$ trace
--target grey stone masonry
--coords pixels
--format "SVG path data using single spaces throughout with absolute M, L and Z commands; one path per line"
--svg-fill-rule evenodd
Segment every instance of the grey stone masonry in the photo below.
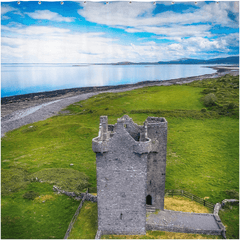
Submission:
M 217 235 L 221 235 L 222 231 L 217 222 L 213 214 L 196 213 L 178 212 L 179 211 L 163 210 L 165 211 L 160 211 L 156 214 L 150 214 L 147 219 L 147 223 L 146 228 L 148 230 L 156 230 L 173 232 L 192 233 L 204 234 Z
M 145 126 L 147 129 L 147 135 L 152 141 L 156 147 L 157 148 L 150 150 L 152 151 L 148 154 L 147 173 L 147 196 L 152 200 L 151 205 L 157 209 L 164 210 L 164 205 L 165 185 L 166 163 L 167 138 L 167 123 L 165 119 L 166 118 L 148 117 L 145 122 Z
M 166 143 L 162 145 L 163 139 L 166 140 L 165 134 L 162 140 L 157 134 L 165 133 L 165 128 L 159 127 L 167 124 L 165 118 L 148 118 L 142 127 L 136 124 L 126 115 L 116 121 L 118 123 L 114 125 L 108 125 L 108 120 L 107 116 L 100 116 L 100 122 L 99 133 L 97 137 L 92 140 L 92 149 L 96 154 L 97 176 L 98 212 L 98 230 L 105 234 L 129 234 L 133 235 L 146 233 L 146 200 L 152 204 L 152 195 L 153 197 L 153 202 L 156 206 L 158 196 L 162 196 L 154 189 L 147 193 L 148 169 L 148 163 L 149 159 L 153 161 L 158 160 L 157 157 L 166 156 L 166 153 L 157 155 L 159 151 L 166 150 Z M 160 169 L 162 174 L 164 170 L 164 178 L 160 177 L 161 182 L 160 186 L 164 197 L 164 191 L 163 186 L 165 186 L 165 164 L 160 164 L 156 171 Z M 153 141 L 148 135 L 148 126 L 150 127 L 149 134 L 155 137 Z M 154 178 L 158 175 L 151 170 L 150 174 Z M 155 155 L 149 158 L 149 153 L 153 153 Z M 166 157 L 162 162 L 166 162 Z

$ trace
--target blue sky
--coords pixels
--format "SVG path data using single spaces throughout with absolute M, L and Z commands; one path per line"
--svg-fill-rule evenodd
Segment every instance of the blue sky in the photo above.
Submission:
M 228 1 L 210 2 L 175 2 L 173 5 L 171 1 L 163 2 L 130 2 L 126 1 L 118 2 L 83 2 L 65 1 L 61 6 L 60 1 L 54 2 L 46 2 L 28 1 L 19 3 L 15 2 L 1 2 L 1 31 L 2 49 L 1 58 L 2 63 L 104 63 L 128 61 L 139 62 L 151 62 L 171 60 L 183 58 L 195 58 L 204 59 L 233 56 L 239 54 L 239 2 Z

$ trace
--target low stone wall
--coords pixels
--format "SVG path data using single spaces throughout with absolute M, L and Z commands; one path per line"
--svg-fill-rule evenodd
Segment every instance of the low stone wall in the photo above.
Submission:
M 215 204 L 214 211 L 214 217 L 218 225 L 221 230 L 222 235 L 225 240 L 226 238 L 226 229 L 222 222 L 221 221 L 221 220 L 218 214 L 220 209 L 225 206 L 225 205 L 229 203 L 230 204 L 235 205 L 239 204 L 239 200 L 233 199 L 225 199 L 221 202 L 223 203 L 219 203 Z
M 88 193 L 88 190 L 84 193 L 77 194 L 73 192 L 68 192 L 64 190 L 62 190 L 56 186 L 53 186 L 53 191 L 63 194 L 67 195 L 67 196 L 75 198 L 77 200 L 82 200 L 73 217 L 71 221 L 64 237 L 64 239 L 66 239 L 68 238 L 72 228 L 79 214 L 84 202 L 86 201 L 97 202 L 97 196 L 95 196 L 91 194 Z M 99 233 L 99 240 L 101 237 L 101 233 Z
M 86 199 L 87 191 L 85 195 L 84 193 L 84 195 L 81 202 L 74 215 L 70 223 L 66 233 L 64 237 L 64 239 L 67 239 L 75 222 L 79 214 L 84 202 Z
M 91 194 L 88 193 L 86 196 L 86 201 L 97 202 L 97 196 L 95 196 Z
M 102 233 L 101 229 L 100 231 L 99 229 L 96 234 L 95 239 L 101 239 Z
M 232 205 L 239 205 L 239 200 L 235 199 L 226 199 L 222 201 L 221 206 L 223 207 L 228 203 Z
M 54 184 L 53 189 L 53 191 L 67 195 L 67 196 L 75 198 L 77 200 L 79 200 L 83 199 L 84 195 L 85 197 L 85 199 L 86 201 L 97 202 L 97 196 L 95 196 L 87 192 L 88 193 L 83 193 L 77 194 L 73 192 L 68 192 L 64 190 L 62 190 L 56 186 Z

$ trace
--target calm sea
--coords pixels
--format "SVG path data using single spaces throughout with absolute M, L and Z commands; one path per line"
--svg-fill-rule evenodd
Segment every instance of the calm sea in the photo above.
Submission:
M 1 63 L 1 97 L 17 95 L 38 92 L 49 91 L 61 89 L 80 87 L 94 86 L 115 85 L 140 82 L 147 80 L 153 81 L 154 80 L 168 80 L 178 78 L 188 77 L 214 73 L 215 70 L 205 67 L 202 65 L 88 65 L 74 66 L 74 64 L 7 64 Z

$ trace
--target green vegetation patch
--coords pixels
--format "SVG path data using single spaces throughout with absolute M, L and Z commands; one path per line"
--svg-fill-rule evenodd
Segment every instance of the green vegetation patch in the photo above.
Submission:
M 226 75 L 220 78 L 210 79 L 206 79 L 197 81 L 187 84 L 188 86 L 200 88 L 205 88 L 202 92 L 203 95 L 202 100 L 209 110 L 215 110 L 218 114 L 228 116 L 233 116 L 239 119 L 239 76 Z
M 214 119 L 222 117 L 216 112 L 214 111 L 208 111 L 204 108 L 199 111 L 200 110 L 180 110 L 182 109 L 176 110 L 164 110 L 152 109 L 136 110 L 132 110 L 131 109 L 130 114 L 139 114 L 143 113 L 148 114 L 151 116 L 163 116 L 166 118 L 172 117 L 179 118 L 190 118 L 202 120 L 205 119 Z
M 92 140 L 98 133 L 99 118 L 95 121 L 89 116 L 61 116 L 50 118 L 44 121 L 40 121 L 36 123 L 27 125 L 13 131 L 7 133 L 5 137 L 2 138 L 2 147 L 1 151 L 2 157 L 2 172 L 8 169 L 23 169 L 27 170 L 27 175 L 32 174 L 36 177 L 41 178 L 36 175 L 38 171 L 45 170 L 38 174 L 50 181 L 57 181 L 55 177 L 59 169 L 65 169 L 63 174 L 58 173 L 58 183 L 62 177 L 63 178 L 69 176 L 68 185 L 77 190 L 77 186 L 73 187 L 77 180 L 75 178 L 79 178 L 83 183 L 81 188 L 85 191 L 84 188 L 88 186 L 92 187 L 96 187 L 96 165 L 95 154 L 93 153 L 91 144 Z M 6 173 L 6 181 L 2 177 L 2 185 L 8 185 L 10 180 L 12 174 L 17 174 L 12 170 L 10 174 Z M 29 128 L 31 126 L 35 126 L 36 131 L 22 131 Z M 48 179 L 46 175 L 48 175 L 53 171 L 51 179 Z M 71 172 L 71 170 L 75 170 L 79 172 Z M 85 184 L 88 179 L 89 185 Z M 28 175 L 27 179 L 31 179 Z
M 43 169 L 31 175 L 30 176 L 31 181 L 38 181 L 45 182 L 56 185 L 60 188 L 66 191 L 75 192 L 77 193 L 85 191 L 89 184 L 88 181 L 89 177 L 85 174 L 73 169 L 55 168 L 49 168 L 47 169 Z
M 2 196 L 5 196 L 13 193 L 25 188 L 29 183 L 28 179 L 27 178 L 27 174 L 28 174 L 26 170 L 22 169 L 14 168 L 10 168 L 12 169 L 1 169 L 1 192 Z
M 25 192 L 24 190 L 16 192 L 9 196 L 2 197 L 1 202 L 1 238 L 4 239 L 63 239 L 69 224 L 80 202 L 64 195 L 55 193 L 52 190 L 52 186 L 46 183 L 32 182 L 34 183 L 29 184 Z M 22 197 L 31 191 L 40 194 L 33 199 L 27 199 Z
M 237 119 L 226 117 L 218 119 L 207 119 L 203 120 L 187 119 L 168 118 L 168 138 L 167 155 L 166 178 L 166 189 L 181 189 L 208 200 L 214 204 L 223 200 L 223 199 L 232 198 L 226 190 L 231 189 L 239 193 L 239 127 Z
M 98 217 L 97 208 L 97 203 L 94 203 L 85 201 L 82 208 L 81 207 L 80 213 L 75 223 L 74 224 L 69 236 L 68 239 L 94 239 L 97 232 L 98 224 L 98 220 L 97 215 Z
M 37 193 L 34 191 L 28 191 L 30 192 L 25 192 L 23 196 L 23 198 L 33 200 L 38 196 L 39 196 L 39 193 Z
M 239 239 L 239 205 L 229 205 L 227 204 L 224 208 L 219 211 L 219 215 L 221 219 L 222 222 L 226 228 L 226 235 L 227 239 Z
M 187 86 L 182 86 L 174 85 L 172 86 L 164 86 L 146 87 L 122 93 L 103 93 L 92 97 L 88 99 L 72 105 L 71 105 L 65 109 L 69 110 L 73 114 L 88 114 L 97 115 L 120 116 L 133 110 L 137 111 L 140 110 L 161 110 L 175 110 L 179 109 L 188 110 L 200 110 L 205 106 L 199 101 L 202 97 L 201 92 L 204 89 L 198 88 L 194 88 Z

